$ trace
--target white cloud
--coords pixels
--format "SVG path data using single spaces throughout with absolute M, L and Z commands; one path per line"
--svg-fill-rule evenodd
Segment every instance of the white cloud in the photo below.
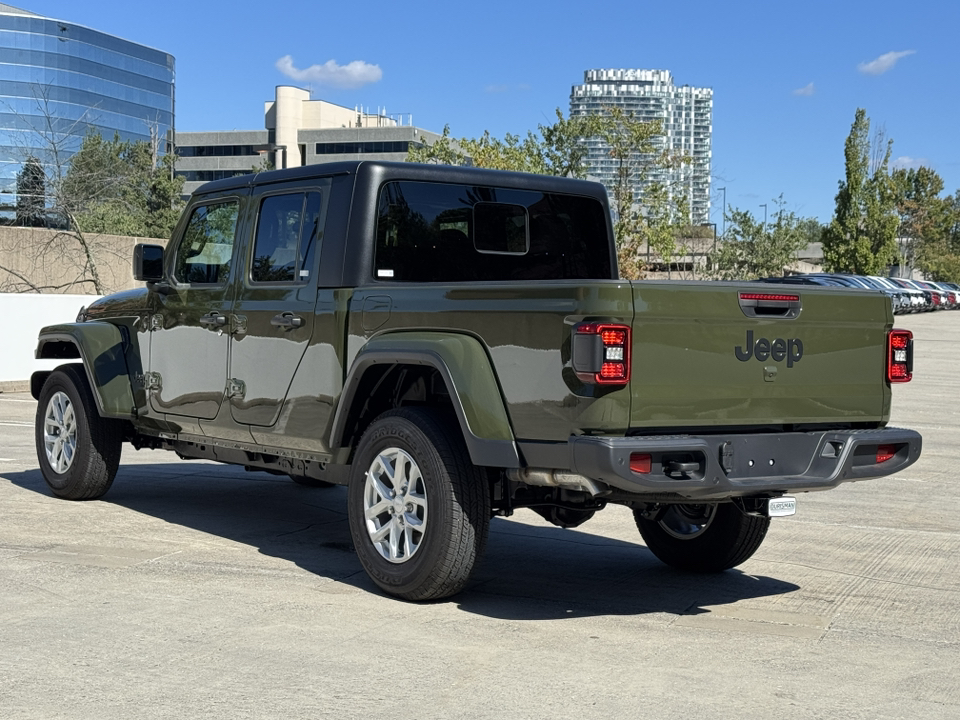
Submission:
M 321 65 L 317 64 L 301 69 L 297 68 L 291 55 L 287 55 L 277 60 L 275 66 L 280 72 L 293 80 L 309 85 L 317 85 L 330 86 L 338 88 L 357 88 L 372 83 L 378 82 L 382 77 L 382 71 L 379 66 L 357 60 L 344 65 L 339 65 L 332 59 Z
M 862 73 L 872 75 L 879 75 L 891 70 L 900 59 L 915 53 L 917 51 L 911 50 L 905 51 L 888 52 L 871 61 L 858 64 L 858 70 Z
M 814 95 L 815 91 L 814 83 L 810 82 L 809 84 L 801 88 L 793 90 L 793 94 L 799 96 L 810 96 Z
M 903 156 L 896 158 L 893 162 L 893 168 L 912 169 L 917 169 L 921 167 L 929 167 L 929 161 L 925 158 L 915 158 L 908 156 Z

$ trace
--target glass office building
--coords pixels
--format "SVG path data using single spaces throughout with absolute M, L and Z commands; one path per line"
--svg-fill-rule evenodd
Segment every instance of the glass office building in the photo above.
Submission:
M 6 211 L 15 203 L 16 179 L 26 158 L 33 155 L 50 168 L 52 144 L 57 144 L 66 158 L 75 152 L 87 131 L 95 131 L 110 139 L 117 133 L 124 140 L 149 142 L 156 136 L 161 154 L 171 148 L 174 124 L 174 59 L 172 55 L 75 24 L 41 16 L 0 3 L 0 203 Z

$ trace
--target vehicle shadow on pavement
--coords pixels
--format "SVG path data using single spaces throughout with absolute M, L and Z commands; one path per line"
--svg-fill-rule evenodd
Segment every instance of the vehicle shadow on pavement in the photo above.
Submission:
M 749 576 L 736 569 L 712 576 L 692 575 L 665 568 L 639 541 L 633 543 L 573 529 L 536 526 L 495 517 L 492 522 L 488 545 L 466 590 L 450 600 L 465 612 L 502 619 L 526 620 L 654 613 L 692 614 L 702 608 L 743 599 L 774 596 L 799 590 L 797 585 L 766 577 Z M 353 549 L 346 514 L 346 488 L 305 488 L 284 477 L 207 463 L 124 463 L 111 490 L 98 503 L 107 503 L 179 526 L 254 547 L 262 554 L 292 562 L 307 572 L 369 592 L 380 592 L 365 574 Z M 39 470 L 3 474 L 7 482 L 49 497 L 50 493 Z M 182 534 L 173 532 L 172 542 L 185 542 Z
M 708 612 L 707 608 L 743 600 L 783 595 L 801 589 L 798 585 L 769 577 L 749 575 L 736 568 L 719 574 L 697 574 L 678 571 L 664 565 L 641 543 L 638 532 L 636 544 L 576 530 L 522 525 L 495 519 L 484 558 L 479 564 L 466 591 L 455 598 L 462 610 L 493 618 L 519 620 L 547 620 L 599 615 L 639 615 L 650 613 L 690 615 Z

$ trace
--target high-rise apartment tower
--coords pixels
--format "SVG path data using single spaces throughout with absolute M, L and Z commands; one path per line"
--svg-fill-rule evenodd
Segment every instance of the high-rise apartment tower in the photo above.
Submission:
M 664 183 L 672 198 L 681 193 L 687 198 L 691 223 L 698 224 L 709 221 L 713 92 L 711 88 L 676 86 L 669 71 L 633 69 L 596 69 L 585 71 L 584 84 L 572 86 L 570 102 L 570 116 L 602 114 L 615 105 L 643 121 L 661 120 L 665 135 L 658 141 L 659 147 L 690 158 L 690 162 L 677 169 L 652 173 L 647 181 Z M 588 141 L 587 172 L 590 177 L 601 182 L 612 192 L 616 174 L 616 162 L 609 156 L 609 146 L 598 137 Z M 634 187 L 635 201 L 643 208 L 643 186 Z

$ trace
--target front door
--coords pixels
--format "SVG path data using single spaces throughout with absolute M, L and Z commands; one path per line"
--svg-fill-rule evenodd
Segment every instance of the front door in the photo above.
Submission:
M 149 373 L 146 378 L 153 411 L 201 419 L 212 419 L 218 414 L 225 392 L 231 320 L 230 312 L 234 293 L 233 277 L 235 248 L 240 205 L 239 197 L 233 196 L 211 199 L 194 206 L 181 236 L 171 244 L 172 256 L 167 259 L 169 286 L 164 294 L 159 294 L 159 307 L 151 318 Z

